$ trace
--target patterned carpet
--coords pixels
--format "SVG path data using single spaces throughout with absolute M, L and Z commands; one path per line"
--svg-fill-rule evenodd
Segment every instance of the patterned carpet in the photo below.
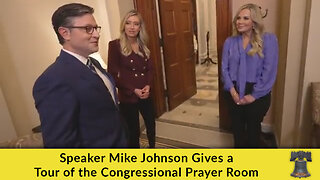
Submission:
M 196 65 L 196 74 L 197 92 L 194 96 L 189 99 L 172 111 L 166 113 L 159 118 L 160 121 L 168 120 L 175 121 L 182 123 L 189 123 L 192 127 L 192 125 L 199 126 L 210 128 L 219 128 L 219 115 L 218 92 L 218 75 L 217 66 L 215 65 L 205 66 L 207 65 Z
M 218 69 L 217 65 L 211 65 L 208 66 L 204 65 L 196 65 L 197 94 L 195 95 L 173 110 L 164 114 L 156 120 L 156 148 L 228 148 L 233 147 L 233 138 L 231 133 L 223 131 L 219 129 L 219 118 L 218 85 Z M 277 147 L 274 135 L 271 133 L 267 134 L 263 133 L 261 135 L 261 147 L 268 148 L 275 148 Z M 142 127 L 141 147 L 147 149 L 148 145 L 144 127 Z
M 156 120 L 156 127 L 157 143 L 156 147 L 163 148 L 199 148 L 222 147 L 232 147 L 233 142 L 232 135 L 228 132 L 224 132 L 219 129 L 218 81 L 218 69 L 217 65 L 210 64 L 209 66 L 205 65 L 196 65 L 196 72 L 197 94 L 196 94 L 173 110 L 164 114 Z M 145 131 L 143 128 L 142 133 L 142 139 L 146 139 Z M 143 145 L 143 140 L 142 142 L 142 147 L 148 147 Z

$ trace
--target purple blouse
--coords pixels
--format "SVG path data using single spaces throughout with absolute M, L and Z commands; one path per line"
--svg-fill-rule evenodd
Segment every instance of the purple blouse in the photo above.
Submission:
M 253 89 L 252 96 L 257 99 L 264 96 L 270 92 L 275 81 L 277 72 L 278 56 L 278 43 L 277 39 L 275 35 L 270 33 L 265 33 L 263 36 L 263 51 L 264 57 L 262 58 L 257 54 L 251 56 L 246 53 L 252 48 L 250 42 L 245 50 L 243 47 L 242 36 L 240 35 L 227 38 L 224 44 L 222 62 L 222 73 L 224 85 L 224 89 L 228 91 L 234 86 L 233 81 L 235 82 L 241 99 L 245 94 L 245 89 L 246 83 L 255 83 Z

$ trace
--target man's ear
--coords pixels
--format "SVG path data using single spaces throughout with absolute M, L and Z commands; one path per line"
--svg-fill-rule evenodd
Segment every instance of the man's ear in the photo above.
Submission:
M 64 39 L 66 41 L 70 40 L 71 36 L 71 34 L 70 29 L 63 27 L 59 27 L 58 30 L 59 33 Z

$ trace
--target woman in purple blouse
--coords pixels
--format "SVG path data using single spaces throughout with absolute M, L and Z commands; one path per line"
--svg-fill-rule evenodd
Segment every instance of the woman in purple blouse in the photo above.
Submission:
M 261 123 L 270 106 L 271 98 L 271 90 L 276 78 L 278 59 L 278 44 L 276 36 L 273 34 L 264 32 L 263 18 L 259 6 L 252 4 L 247 4 L 240 7 L 233 20 L 234 30 L 234 36 L 227 38 L 224 44 L 222 63 L 222 73 L 224 85 L 225 95 L 232 121 L 232 129 L 234 137 L 234 143 L 235 147 L 259 147 L 259 143 L 261 127 Z
M 130 10 L 122 20 L 120 30 L 120 38 L 109 42 L 108 59 L 108 70 L 116 80 L 116 85 L 118 89 L 120 105 L 120 111 L 127 123 L 129 135 L 129 147 L 139 148 L 140 125 L 139 124 L 139 111 L 143 117 L 146 127 L 149 144 L 149 147 L 155 147 L 155 121 L 153 105 L 150 95 L 150 90 L 152 82 L 153 73 L 152 72 L 152 62 L 150 59 L 150 51 L 146 45 L 148 37 L 147 36 L 143 20 L 140 14 L 135 10 Z

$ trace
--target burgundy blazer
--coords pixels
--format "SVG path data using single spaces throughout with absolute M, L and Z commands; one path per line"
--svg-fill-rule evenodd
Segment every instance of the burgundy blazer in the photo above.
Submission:
M 138 102 L 138 96 L 134 93 L 134 89 L 141 89 L 148 85 L 151 87 L 153 74 L 152 73 L 152 61 L 145 56 L 143 57 L 133 52 L 128 56 L 124 56 L 121 52 L 120 47 L 120 43 L 119 39 L 117 39 L 109 42 L 108 57 L 108 71 L 114 78 L 116 82 L 116 85 L 118 89 L 119 97 L 119 101 L 122 103 L 134 103 Z M 140 50 L 142 53 L 143 51 L 141 48 Z

